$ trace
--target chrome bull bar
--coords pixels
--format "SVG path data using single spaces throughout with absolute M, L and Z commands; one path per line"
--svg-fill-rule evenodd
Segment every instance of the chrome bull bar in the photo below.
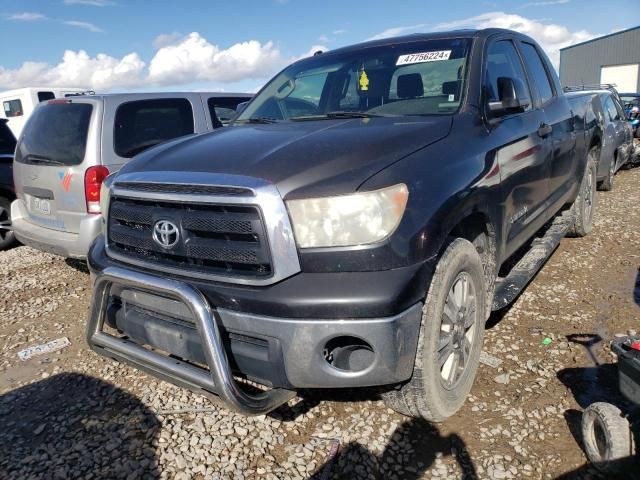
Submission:
M 203 391 L 208 397 L 217 397 L 228 407 L 240 413 L 248 415 L 258 415 L 266 413 L 285 403 L 296 395 L 293 391 L 278 388 L 255 394 L 249 394 L 240 387 L 233 377 L 228 358 L 222 342 L 220 331 L 208 302 L 200 292 L 185 283 L 115 267 L 107 267 L 95 277 L 94 292 L 87 329 L 87 341 L 90 347 L 99 354 L 119 360 L 179 386 L 188 388 L 195 391 Z M 179 360 L 149 350 L 129 340 L 111 335 L 103 331 L 107 308 L 112 285 L 132 288 L 173 298 L 182 302 L 187 306 L 191 313 L 200 336 L 209 371 Z

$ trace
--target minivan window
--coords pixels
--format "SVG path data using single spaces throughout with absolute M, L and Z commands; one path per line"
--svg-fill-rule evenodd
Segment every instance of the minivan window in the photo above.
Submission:
M 0 123 L 0 154 L 13 154 L 15 150 L 16 146 L 16 140 L 13 134 L 7 125 L 7 121 L 3 119 Z
M 228 124 L 236 115 L 236 109 L 238 104 L 248 101 L 248 98 L 242 97 L 210 97 L 207 101 L 211 119 L 214 123 L 218 123 L 213 127 L 219 127 Z
M 554 96 L 552 87 L 544 64 L 535 46 L 529 43 L 522 42 L 522 52 L 528 71 L 539 94 L 541 103 L 544 104 Z
M 8 118 L 21 116 L 25 113 L 22 108 L 22 104 L 20 99 L 16 99 L 3 102 L 3 107 L 5 115 Z
M 490 45 L 487 52 L 487 61 L 485 83 L 485 93 L 488 101 L 499 101 L 498 78 L 503 77 L 508 77 L 520 80 L 529 93 L 530 91 L 526 75 L 520 58 L 512 41 L 508 40 L 501 40 Z M 525 110 L 529 110 L 532 106 L 528 105 Z
M 84 158 L 88 132 L 93 106 L 85 103 L 74 103 L 40 104 L 31 115 L 24 128 L 22 137 L 15 160 L 24 163 L 71 166 L 81 164 Z
M 41 92 L 37 92 L 38 101 L 41 102 L 54 99 L 55 97 L 54 93 L 50 91 L 39 91 Z
M 194 133 L 194 119 L 192 106 L 188 100 L 183 98 L 168 98 L 164 99 L 137 100 L 125 103 L 118 107 L 115 117 L 114 130 L 114 152 L 121 157 L 129 158 L 151 147 L 168 140 Z
M 255 121 L 295 121 L 368 116 L 450 115 L 458 111 L 464 86 L 471 40 L 466 38 L 453 38 L 410 42 L 398 44 L 391 48 L 385 45 L 362 49 L 323 53 L 292 64 L 271 80 L 237 118 L 236 123 Z

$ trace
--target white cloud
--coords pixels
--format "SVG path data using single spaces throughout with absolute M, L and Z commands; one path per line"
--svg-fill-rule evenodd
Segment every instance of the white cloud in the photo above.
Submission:
M 226 49 L 222 49 L 218 46 L 213 44 L 196 32 L 193 32 L 176 43 L 162 47 L 156 53 L 149 65 L 149 81 L 158 84 L 180 84 L 197 81 L 231 82 L 270 74 L 283 64 L 284 60 L 279 51 L 271 41 L 263 44 L 255 40 L 237 43 Z
M 48 18 L 41 13 L 35 12 L 22 12 L 13 14 L 12 14 L 7 17 L 9 20 L 18 21 L 23 21 L 27 22 L 44 20 Z
M 530 19 L 519 15 L 500 12 L 489 12 L 474 17 L 450 22 L 441 23 L 435 26 L 434 30 L 445 30 L 465 28 L 500 28 L 511 29 L 530 36 L 538 42 L 550 58 L 555 68 L 559 66 L 560 49 L 573 44 L 582 42 L 597 36 L 585 30 L 571 31 L 566 26 Z
M 54 86 L 71 86 L 99 90 L 107 90 L 116 87 L 132 88 L 142 83 L 145 64 L 136 53 L 125 55 L 121 60 L 105 54 L 100 54 L 92 58 L 83 50 L 76 52 L 67 49 L 64 54 L 61 62 L 52 67 L 45 63 L 39 62 L 25 62 L 19 69 L 11 70 L 0 67 L 0 88 L 17 88 L 37 84 L 42 84 Z
M 342 29 L 337 29 L 332 32 L 333 35 L 340 35 L 346 33 L 346 30 Z
M 104 31 L 100 28 L 89 22 L 77 21 L 69 20 L 67 21 L 63 21 L 64 24 L 67 25 L 88 30 L 88 31 L 96 33 L 100 33 Z
M 235 83 L 243 85 L 242 90 L 265 81 L 279 69 L 294 60 L 309 56 L 319 50 L 327 50 L 323 45 L 315 45 L 300 57 L 285 57 L 272 42 L 262 43 L 254 39 L 234 44 L 226 48 L 213 44 L 196 32 L 183 36 L 168 34 L 156 38 L 157 50 L 150 60 L 143 60 L 138 53 L 133 52 L 120 58 L 103 53 L 91 56 L 84 50 L 74 51 L 66 50 L 60 62 L 54 65 L 43 62 L 25 62 L 18 68 L 10 69 L 0 66 L 0 90 L 45 84 L 55 86 L 72 86 L 99 91 L 135 89 L 161 89 L 186 85 L 201 87 L 211 85 L 218 89 Z M 235 88 L 231 85 L 227 90 Z
M 178 32 L 173 32 L 171 33 L 158 35 L 153 41 L 153 46 L 157 49 L 170 45 L 176 42 L 184 36 Z
M 425 28 L 427 24 L 416 24 L 418 25 L 406 26 L 402 26 L 389 28 L 367 39 L 368 40 L 376 40 L 391 37 L 398 36 L 404 34 L 412 33 Z
M 542 1 L 536 1 L 524 4 L 522 7 L 523 8 L 541 6 L 548 6 L 555 5 L 566 4 L 570 2 L 570 0 L 544 0 Z
M 115 2 L 108 0 L 64 0 L 63 4 L 70 5 L 80 5 L 100 7 L 110 6 L 115 5 Z
M 325 35 L 323 34 L 318 37 L 318 41 L 322 42 L 323 43 L 327 43 L 331 40 Z

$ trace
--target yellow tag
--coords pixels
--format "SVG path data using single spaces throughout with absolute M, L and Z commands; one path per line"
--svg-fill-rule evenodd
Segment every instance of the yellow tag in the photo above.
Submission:
M 359 82 L 360 90 L 365 91 L 367 91 L 369 87 L 369 79 L 367 75 L 365 70 L 363 69 L 361 74 L 360 77 Z

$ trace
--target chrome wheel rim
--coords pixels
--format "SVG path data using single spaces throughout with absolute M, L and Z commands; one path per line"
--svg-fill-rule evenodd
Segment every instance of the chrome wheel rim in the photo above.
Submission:
M 0 205 L 0 240 L 5 240 L 9 234 L 11 230 L 10 228 L 11 224 L 9 211 L 5 208 Z
M 588 175 L 584 193 L 584 215 L 585 219 L 590 220 L 593 206 L 593 178 L 590 168 L 588 171 Z
M 475 288 L 469 274 L 461 271 L 457 276 L 448 293 L 445 303 L 441 321 L 439 341 L 437 349 L 437 358 L 441 383 L 447 389 L 454 389 L 460 381 L 469 364 L 471 352 L 475 341 L 475 325 L 477 321 L 476 295 Z

